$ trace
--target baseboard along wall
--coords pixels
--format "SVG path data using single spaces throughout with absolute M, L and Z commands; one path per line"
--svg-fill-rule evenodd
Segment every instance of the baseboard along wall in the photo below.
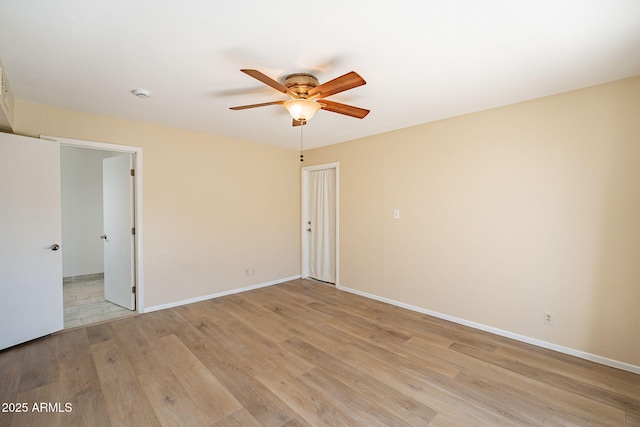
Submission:
M 100 280 L 104 278 L 104 273 L 93 273 L 95 274 L 90 274 L 73 276 L 63 277 L 63 283 L 78 282 L 90 281 L 95 280 Z
M 145 308 L 143 313 L 146 313 L 180 306 L 193 303 L 229 295 L 235 294 L 251 290 L 274 285 L 301 278 L 300 275 L 284 278 L 262 283 L 246 287 L 239 288 L 221 292 L 188 299 L 165 304 Z

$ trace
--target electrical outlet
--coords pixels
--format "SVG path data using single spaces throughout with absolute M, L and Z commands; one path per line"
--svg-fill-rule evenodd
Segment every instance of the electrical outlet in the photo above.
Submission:
M 544 324 L 549 325 L 553 325 L 553 313 L 549 312 L 544 312 Z
M 251 269 L 250 267 L 250 275 L 254 275 L 256 274 L 256 270 L 253 266 Z
M 249 277 L 251 274 L 251 270 L 250 268 L 246 268 L 245 271 L 244 277 L 245 275 L 245 277 Z

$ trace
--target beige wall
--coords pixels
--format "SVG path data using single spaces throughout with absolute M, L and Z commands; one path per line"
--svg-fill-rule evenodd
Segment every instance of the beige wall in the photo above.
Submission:
M 340 161 L 340 281 L 342 286 L 557 345 L 631 364 L 640 367 L 640 77 L 482 112 L 308 151 L 304 156 L 307 165 Z M 554 326 L 543 325 L 543 312 L 554 312 Z M 400 209 L 400 220 L 393 220 L 393 209 Z
M 300 275 L 300 186 L 298 152 L 208 135 L 20 102 L 16 102 L 14 133 L 31 136 L 46 135 L 143 147 L 143 182 L 145 306 L 152 307 Z M 247 267 L 255 268 L 255 276 L 245 277 L 244 272 Z

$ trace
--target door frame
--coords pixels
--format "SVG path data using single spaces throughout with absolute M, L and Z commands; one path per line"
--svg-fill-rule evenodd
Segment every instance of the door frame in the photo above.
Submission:
M 140 314 L 144 313 L 144 286 L 143 237 L 144 233 L 143 220 L 143 149 L 139 147 L 99 142 L 73 139 L 53 136 L 40 135 L 40 138 L 55 141 L 62 145 L 132 154 L 134 168 L 135 172 L 134 183 L 134 215 L 135 229 L 134 242 L 135 246 L 134 251 L 134 260 L 136 295 L 136 312 Z
M 340 283 L 339 278 L 339 251 L 340 245 L 339 234 L 339 211 L 339 191 L 340 185 L 339 162 L 334 162 L 330 163 L 303 167 L 301 169 L 301 277 L 305 278 L 309 277 L 309 238 L 307 230 L 307 223 L 309 216 L 309 173 L 315 171 L 322 170 L 335 169 L 336 179 L 335 206 L 336 225 L 335 254 L 336 258 L 335 263 L 335 286 L 338 287 Z

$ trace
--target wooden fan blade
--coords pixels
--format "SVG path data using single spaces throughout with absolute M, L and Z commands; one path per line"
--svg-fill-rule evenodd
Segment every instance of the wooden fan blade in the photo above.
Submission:
M 307 122 L 305 121 L 299 121 L 295 119 L 293 119 L 292 127 L 293 126 L 302 126 L 307 124 Z
M 297 98 L 297 94 L 291 91 L 285 86 L 277 81 L 267 76 L 261 72 L 257 70 L 249 69 L 241 69 L 241 71 L 250 76 L 271 87 L 281 92 Z
M 370 111 L 370 110 L 360 108 L 340 103 L 330 101 L 322 99 L 319 103 L 321 104 L 321 108 L 328 111 L 345 115 L 361 119 L 365 117 Z
M 312 97 L 317 94 L 316 98 L 323 98 L 366 84 L 366 81 L 359 75 L 353 71 L 309 90 L 308 96 Z
M 273 105 L 280 105 L 284 103 L 284 101 L 272 101 L 274 102 L 270 102 L 257 104 L 246 105 L 242 106 L 230 107 L 231 110 L 241 110 L 253 108 L 266 106 Z

